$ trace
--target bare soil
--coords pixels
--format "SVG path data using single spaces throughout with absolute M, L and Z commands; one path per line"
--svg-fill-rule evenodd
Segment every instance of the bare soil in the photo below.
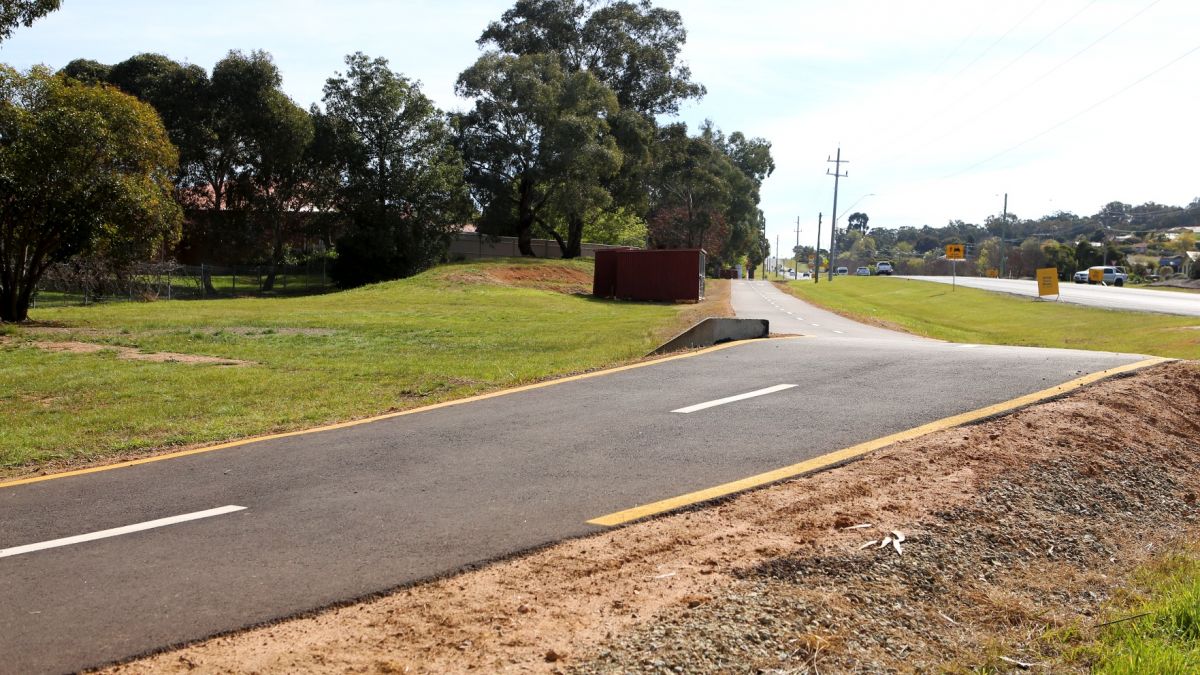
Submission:
M 168 352 L 143 352 L 134 348 L 119 346 L 72 341 L 30 341 L 25 344 L 47 351 L 83 354 L 89 354 L 110 351 L 115 352 L 118 359 L 166 363 L 179 363 L 191 365 L 245 366 L 254 364 L 249 361 L 199 355 Z M 0 338 L 1 342 L 7 338 Z
M 593 274 L 591 270 L 566 266 L 550 265 L 497 265 L 484 267 L 477 271 L 465 272 L 453 272 L 446 275 L 446 279 L 453 281 L 474 284 L 484 283 L 572 294 L 591 294 L 592 290 Z
M 1044 640 L 1046 634 L 1091 635 L 1107 599 L 1138 564 L 1165 548 L 1200 540 L 1200 364 L 1175 362 L 1093 385 L 1069 396 L 972 426 L 953 429 L 884 448 L 853 464 L 724 499 L 717 503 L 553 546 L 480 569 L 408 588 L 373 600 L 214 639 L 113 668 L 111 672 L 308 672 L 435 673 L 460 672 L 649 673 L 740 672 L 750 673 L 959 671 L 985 667 L 1001 672 L 1019 668 L 1017 661 L 1057 672 L 1087 668 L 1062 659 L 1063 640 Z

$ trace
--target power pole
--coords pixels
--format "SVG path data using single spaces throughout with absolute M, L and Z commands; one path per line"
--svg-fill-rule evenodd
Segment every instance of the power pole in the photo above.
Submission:
M 796 222 L 796 247 L 794 250 L 794 256 L 795 260 L 794 265 L 794 271 L 798 280 L 799 264 L 799 249 L 800 217 L 797 217 Z
M 1004 204 L 1001 227 L 1001 250 L 1000 273 L 1001 278 L 1005 276 L 1006 248 L 1005 235 L 1007 231 L 1007 193 L 1004 193 Z
M 819 251 L 820 243 L 820 233 L 823 216 L 823 213 L 819 213 L 816 243 L 814 254 L 815 266 L 812 276 L 814 280 L 814 283 L 819 283 L 819 269 L 820 255 Z
M 832 281 L 837 258 L 836 239 L 837 203 L 838 197 L 839 181 L 841 177 L 848 177 L 848 172 L 842 173 L 839 166 L 843 163 L 850 163 L 840 159 L 840 146 L 837 151 L 836 160 L 826 158 L 828 163 L 835 163 L 835 169 L 831 174 L 827 168 L 827 175 L 832 175 L 835 179 L 835 189 L 833 205 L 833 212 L 831 222 L 831 236 L 830 259 L 828 271 L 828 281 Z
M 775 262 L 775 272 L 778 277 L 779 271 L 779 265 L 781 249 L 780 248 L 780 238 L 777 232 L 777 242 L 775 250 L 776 251 Z

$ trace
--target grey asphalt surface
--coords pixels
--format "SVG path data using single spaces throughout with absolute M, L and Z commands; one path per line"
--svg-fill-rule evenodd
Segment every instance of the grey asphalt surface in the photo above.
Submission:
M 1137 311 L 1192 316 L 1200 316 L 1200 293 L 1194 293 L 1060 282 L 1060 298 L 1062 302 L 1115 310 Z M 954 283 L 966 287 L 1033 297 L 1038 297 L 1037 283 L 1033 280 L 996 279 L 973 277 L 959 277 L 955 280 L 950 277 L 934 276 L 905 276 L 896 278 L 947 284 Z
M 870 329 L 855 337 L 843 326 L 817 337 L 749 342 L 693 357 L 387 420 L 107 471 L 0 489 L 0 548 L 8 548 L 228 505 L 247 507 L 237 513 L 96 541 L 0 559 L 0 673 L 70 672 L 397 587 L 550 542 L 599 530 L 588 519 L 785 466 L 844 447 L 1046 388 L 1086 373 L 1140 360 L 1137 355 L 949 344 Z M 809 307 L 762 282 L 735 282 L 739 315 L 753 297 L 792 307 Z M 684 415 L 670 410 L 780 384 L 798 384 L 797 388 Z M 790 419 L 795 434 L 763 433 Z

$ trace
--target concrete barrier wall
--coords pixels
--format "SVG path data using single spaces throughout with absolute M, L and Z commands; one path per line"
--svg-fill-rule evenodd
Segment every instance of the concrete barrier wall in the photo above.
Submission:
M 769 334 L 769 320 L 758 319 L 708 318 L 695 325 L 653 351 L 652 355 L 663 354 L 684 349 L 705 347 L 736 340 L 766 338 Z
M 459 233 L 452 242 L 448 254 L 451 260 L 462 258 L 469 259 L 476 259 L 502 257 L 520 257 L 516 237 L 501 237 L 494 239 L 476 233 Z M 561 249 L 556 241 L 551 239 L 535 239 L 531 242 L 534 253 L 540 258 L 562 258 Z M 581 248 L 582 257 L 594 259 L 596 250 L 622 248 L 618 246 L 588 243 L 582 243 Z

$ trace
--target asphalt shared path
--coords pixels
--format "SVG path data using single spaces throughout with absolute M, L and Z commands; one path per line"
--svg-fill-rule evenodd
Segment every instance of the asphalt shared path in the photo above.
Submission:
M 840 322 L 761 282 L 735 282 L 734 306 L 777 322 L 806 320 L 805 337 L 739 343 L 699 354 L 380 420 L 90 473 L 0 486 L 0 673 L 70 672 L 383 591 L 554 541 L 603 529 L 589 522 L 614 512 L 723 484 L 1044 389 L 1079 376 L 1140 361 L 1137 355 L 948 344 Z
M 1061 282 L 1059 286 L 1060 294 L 1058 298 L 1063 302 L 1107 309 L 1148 312 L 1200 317 L 1200 293 L 1194 293 Z M 1038 297 L 1037 282 L 1033 280 L 997 279 L 976 277 L 906 276 L 896 278 L 957 285 L 991 291 L 1034 297 Z

